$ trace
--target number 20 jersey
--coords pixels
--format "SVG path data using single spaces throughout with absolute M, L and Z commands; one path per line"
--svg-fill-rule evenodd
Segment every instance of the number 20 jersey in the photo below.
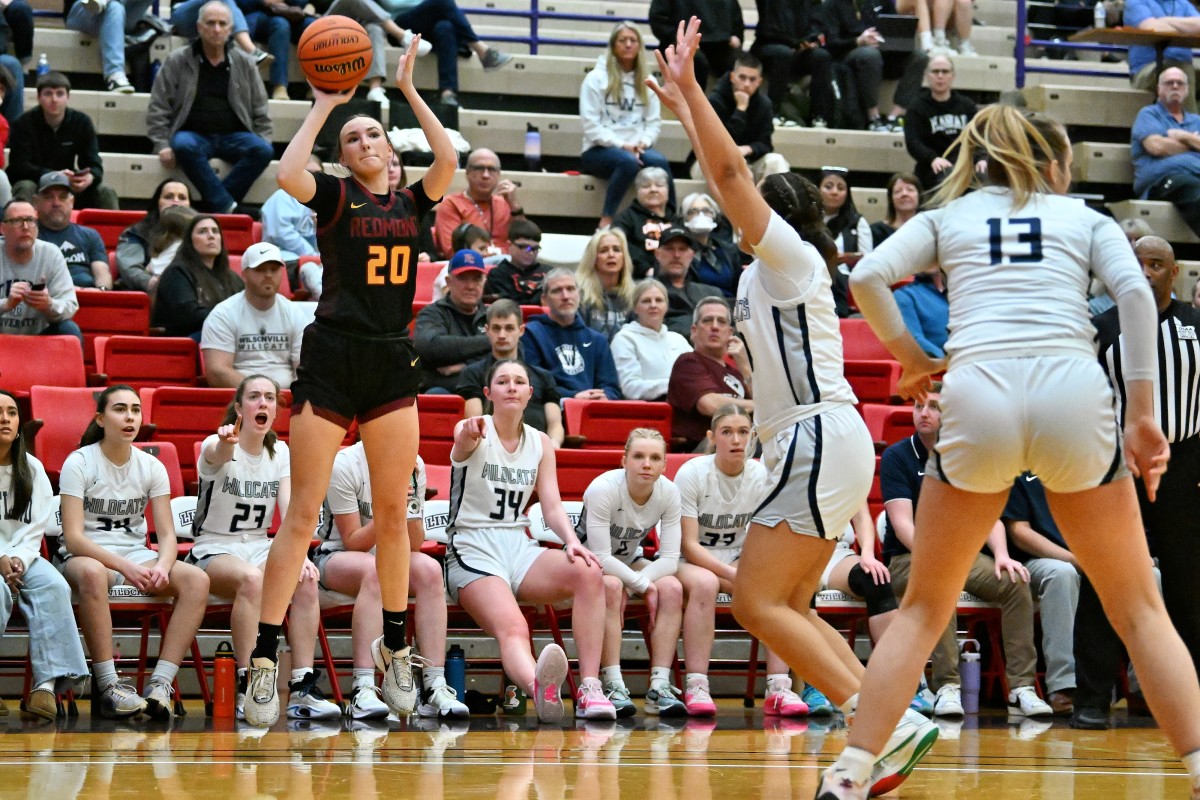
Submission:
M 249 541 L 266 537 L 273 520 L 281 479 L 290 476 L 290 454 L 286 443 L 278 440 L 274 445 L 275 455 L 272 459 L 265 448 L 258 456 L 253 456 L 235 444 L 234 459 L 216 468 L 204 461 L 203 451 L 218 440 L 214 433 L 204 441 L 197 463 L 199 482 L 197 505 L 193 521 L 193 535 L 198 542 L 201 538 Z
M 317 212 L 318 242 L 323 268 L 323 291 L 316 312 L 316 319 L 340 331 L 359 336 L 389 338 L 404 336 L 411 319 L 417 276 L 420 220 L 433 206 L 420 181 L 391 193 L 385 198 L 375 195 L 352 177 L 342 178 L 322 174 L 314 176 L 317 183 L 316 195 L 306 204 Z
M 525 511 L 535 488 L 542 451 L 542 442 L 539 433 L 528 425 L 523 425 L 523 434 L 515 452 L 509 453 L 501 444 L 490 414 L 482 417 L 486 426 L 486 433 L 472 454 L 463 462 L 452 462 L 449 523 L 447 527 L 453 536 L 480 529 L 511 530 L 522 536 L 529 523 Z

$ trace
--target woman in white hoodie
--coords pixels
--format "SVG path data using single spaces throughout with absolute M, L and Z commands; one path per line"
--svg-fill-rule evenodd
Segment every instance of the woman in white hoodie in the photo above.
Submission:
M 41 462 L 26 453 L 16 400 L 10 393 L 0 390 L 0 576 L 5 584 L 0 590 L 0 636 L 5 632 L 15 604 L 19 606 L 29 628 L 29 645 L 34 687 L 22 705 L 23 712 L 52 722 L 57 714 L 56 693 L 72 688 L 87 674 L 87 667 L 71 603 L 71 591 L 62 575 L 40 555 L 43 535 L 55 512 L 51 485 Z
M 653 148 L 661 128 L 660 104 L 658 98 L 644 86 L 649 73 L 642 36 L 632 22 L 619 22 L 611 31 L 607 51 L 598 57 L 595 68 L 584 78 L 580 98 L 580 115 L 583 123 L 582 168 L 584 172 L 609 180 L 599 227 L 610 225 L 623 197 L 640 169 L 647 166 L 658 166 L 670 173 L 669 160 Z M 674 202 L 673 183 L 670 189 L 670 201 Z
M 692 351 L 692 347 L 683 336 L 665 328 L 663 324 L 668 306 L 667 289 L 662 283 L 654 279 L 646 279 L 635 285 L 633 311 L 636 319 L 624 325 L 613 339 L 611 346 L 623 396 L 628 400 L 662 401 L 666 398 L 670 376 L 676 359 L 681 355 Z

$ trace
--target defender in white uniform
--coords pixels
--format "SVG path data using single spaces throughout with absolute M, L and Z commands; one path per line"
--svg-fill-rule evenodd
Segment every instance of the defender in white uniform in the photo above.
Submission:
M 661 432 L 636 428 L 627 438 L 622 468 L 606 472 L 594 479 L 585 492 L 583 508 L 576 529 L 582 540 L 596 555 L 605 571 L 606 618 L 602 673 L 606 691 L 621 716 L 631 716 L 636 712 L 620 672 L 620 653 L 627 598 L 632 594 L 643 595 L 653 623 L 650 646 L 651 679 L 644 703 L 645 713 L 666 716 L 712 716 L 717 712 L 708 688 L 707 670 L 712 647 L 717 580 L 711 572 L 693 568 L 680 570 L 681 510 L 679 489 L 662 474 L 665 467 L 666 445 Z M 682 628 L 687 679 L 683 703 L 676 698 L 680 691 L 671 686 L 670 673 Z M 642 542 L 656 528 L 658 543 L 657 557 L 652 561 L 642 557 Z
M 700 43 L 699 20 L 693 18 L 659 60 L 666 89 L 656 87 L 658 96 L 681 120 L 719 205 L 756 258 L 740 280 L 733 317 L 753 365 L 756 429 L 770 477 L 767 495 L 754 514 L 738 564 L 733 601 L 734 612 L 740 623 L 847 712 L 854 711 L 863 668 L 847 644 L 810 607 L 836 539 L 868 496 L 875 458 L 869 434 L 853 406 L 857 400 L 843 376 L 841 333 L 835 313 L 830 270 L 835 268 L 836 247 L 824 225 L 820 193 L 810 182 L 793 173 L 768 176 L 756 186 L 743 157 L 695 79 L 692 59 Z M 876 775 L 877 781 L 902 780 L 937 736 L 937 727 L 915 713 L 898 728 Z
M 92 660 L 101 716 L 115 718 L 131 717 L 146 711 L 157 719 L 169 718 L 173 712 L 173 684 L 180 663 L 188 652 L 206 608 L 209 582 L 202 571 L 176 560 L 178 548 L 170 505 L 170 488 L 166 470 L 156 458 L 132 446 L 141 426 L 141 405 L 137 394 L 129 386 L 119 385 L 106 389 L 98 398 L 96 416 L 82 436 L 79 448 L 65 459 L 60 478 L 61 512 L 64 536 L 60 551 L 63 574 L 78 596 L 78 619 Z M 110 588 L 123 582 L 148 595 L 167 595 L 174 598 L 174 608 L 161 642 L 158 663 L 140 699 L 132 686 L 118 679 L 113 660 L 112 622 L 108 599 Z M 159 551 L 148 549 L 145 513 L 148 507 L 153 515 Z
M 188 558 L 208 573 L 212 594 L 233 599 L 231 630 L 239 677 L 238 716 L 243 717 L 248 667 L 257 632 L 262 584 L 262 571 L 272 544 L 267 534 L 277 509 L 285 515 L 291 495 L 290 454 L 286 443 L 279 441 L 272 428 L 277 413 L 278 385 L 265 375 L 251 375 L 242 381 L 218 431 L 205 439 L 196 465 L 200 480 L 197 506 L 193 522 L 194 546 Z M 287 714 L 292 719 L 327 719 L 341 716 L 340 708 L 326 699 L 316 685 L 321 673 L 313 667 L 320 616 L 316 568 L 307 561 L 293 595 L 288 632 L 292 653 L 291 689 Z
M 904 326 L 888 286 L 899 276 L 914 273 L 936 259 L 947 273 L 951 307 L 949 365 L 942 387 L 943 433 L 929 459 L 917 514 L 911 578 L 901 611 L 880 643 L 864 681 L 860 709 L 845 753 L 824 777 L 819 798 L 865 798 L 871 754 L 878 751 L 902 704 L 891 688 L 917 678 L 982 544 L 1005 503 L 1009 485 L 1023 469 L 1041 476 L 1054 517 L 1126 644 L 1164 730 L 1189 767 L 1195 797 L 1200 793 L 1200 689 L 1194 671 L 1177 669 L 1188 654 L 1168 618 L 1154 584 L 1145 537 L 1129 534 L 1142 529 L 1135 491 L 1125 464 L 1142 476 L 1151 501 L 1169 450 L 1154 416 L 1153 372 L 1156 367 L 1156 312 L 1151 292 L 1116 224 L 1063 196 L 1071 181 L 1072 148 L 1063 127 L 1045 119 L 1025 118 L 1018 109 L 998 104 L 979 113 L 959 137 L 959 160 L 934 202 L 945 207 L 918 216 L 858 265 L 851 279 L 862 313 L 905 369 L 900 391 L 921 401 L 941 364 L 924 355 Z M 1085 300 L 1090 274 L 1097 273 L 1118 299 L 1126 345 L 1125 453 L 1113 411 L 1113 396 L 1097 359 Z M 962 196 L 973 183 L 972 156 L 986 150 L 991 187 Z
M 524 424 L 521 419 L 532 394 L 527 370 L 520 362 L 503 358 L 490 367 L 484 392 L 494 408 L 492 414 L 459 421 L 451 454 L 450 540 L 446 558 L 447 588 L 483 629 L 499 641 L 504 671 L 535 700 L 539 721 L 558 722 L 565 712 L 559 695 L 568 675 L 567 658 L 558 644 L 547 644 L 535 664 L 531 656 L 528 626 L 517 602 L 544 604 L 573 598 L 572 626 L 579 657 L 581 681 L 574 701 L 577 718 L 614 719 L 615 710 L 601 689 L 598 676 L 603 630 L 604 591 L 601 571 L 594 558 L 577 540 L 560 501 L 553 448 L 547 436 Z M 547 525 L 564 543 L 563 551 L 541 548 L 527 536 L 525 510 L 536 490 Z
M 336 456 L 318 537 L 321 541 L 312 557 L 320 573 L 321 588 L 355 598 L 352 625 L 354 688 L 345 714 L 354 719 L 384 718 L 389 714 L 376 686 L 371 643 L 382 635 L 382 603 L 376 566 L 371 485 L 365 451 L 360 442 L 342 450 Z M 416 711 L 423 717 L 468 717 L 470 712 L 446 683 L 444 669 L 446 646 L 447 610 L 442 570 L 438 562 L 420 551 L 425 536 L 424 511 L 426 476 L 424 461 L 419 456 L 409 486 L 407 513 L 411 551 L 409 576 L 416 607 L 416 642 L 421 656 L 423 695 Z

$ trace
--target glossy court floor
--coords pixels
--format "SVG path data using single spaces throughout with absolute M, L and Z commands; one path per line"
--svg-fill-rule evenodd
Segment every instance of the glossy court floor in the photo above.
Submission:
M 474 717 L 469 723 L 405 722 L 370 724 L 281 723 L 269 731 L 215 729 L 198 705 L 174 723 L 92 721 L 86 714 L 54 725 L 23 722 L 14 711 L 0 722 L 0 798 L 165 798 L 222 798 L 283 799 L 468 798 L 642 800 L 749 800 L 755 798 L 812 800 L 818 772 L 844 745 L 846 729 L 837 721 L 764 721 L 760 710 L 746 711 L 733 701 L 724 701 L 716 721 L 636 719 L 614 723 L 569 723 L 562 728 L 538 727 L 534 718 Z M 1115 716 L 1116 728 L 1101 732 L 1073 731 L 1062 722 L 1009 724 L 1003 715 L 986 712 L 961 724 L 943 724 L 943 734 L 921 767 L 892 797 L 1078 800 L 1188 798 L 1184 772 L 1149 719 Z

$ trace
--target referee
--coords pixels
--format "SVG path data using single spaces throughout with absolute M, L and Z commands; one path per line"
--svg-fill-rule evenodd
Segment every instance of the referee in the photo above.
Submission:
M 1141 481 L 1136 481 L 1142 517 L 1153 554 L 1158 560 L 1165 603 L 1170 617 L 1191 654 L 1194 665 L 1200 666 L 1200 584 L 1194 573 L 1200 561 L 1200 413 L 1200 310 L 1172 298 L 1172 286 L 1179 272 L 1170 243 L 1154 235 L 1138 239 L 1133 247 L 1156 299 L 1159 315 L 1157 394 L 1156 417 L 1170 444 L 1170 461 L 1154 503 L 1148 502 Z M 1085 579 L 1081 588 L 1074 635 L 1074 645 L 1078 683 L 1072 727 L 1098 729 L 1106 727 L 1120 642 L 1107 621 L 1092 587 Z M 1124 410 L 1120 321 L 1115 307 L 1093 319 L 1098 335 L 1099 357 L 1118 393 L 1119 416 Z

